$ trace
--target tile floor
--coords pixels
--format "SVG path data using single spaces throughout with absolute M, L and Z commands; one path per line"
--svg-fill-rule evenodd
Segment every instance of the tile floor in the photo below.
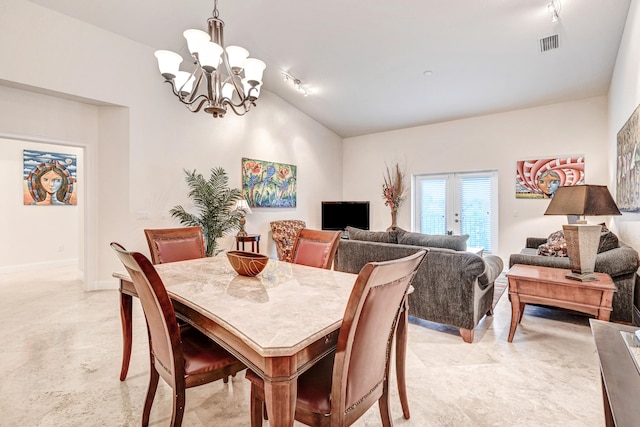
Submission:
M 407 364 L 411 420 L 403 420 L 394 382 L 392 388 L 392 410 L 395 426 L 604 426 L 598 362 L 587 318 L 547 309 L 528 307 L 512 344 L 507 342 L 511 308 L 505 293 L 498 304 L 493 317 L 485 318 L 475 330 L 475 343 L 465 344 L 454 329 L 414 320 L 409 327 L 409 346 Z M 0 426 L 138 426 L 148 379 L 148 357 L 144 322 L 139 303 L 134 303 L 134 346 L 129 376 L 123 383 L 118 380 L 121 358 L 121 338 L 117 291 L 84 292 L 72 269 L 60 269 L 56 271 L 0 275 L 0 325 Z M 227 385 L 219 382 L 188 390 L 184 426 L 249 426 L 249 386 L 243 374 Z M 161 382 L 151 415 L 151 426 L 166 426 L 171 412 L 169 389 Z M 380 426 L 378 410 L 374 406 L 355 426 Z

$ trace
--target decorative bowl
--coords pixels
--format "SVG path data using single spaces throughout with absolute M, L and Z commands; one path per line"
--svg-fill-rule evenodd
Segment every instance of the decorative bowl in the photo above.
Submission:
M 257 253 L 241 251 L 228 251 L 226 254 L 231 265 L 239 275 L 252 277 L 260 273 L 265 267 L 268 261 L 268 257 L 265 255 Z

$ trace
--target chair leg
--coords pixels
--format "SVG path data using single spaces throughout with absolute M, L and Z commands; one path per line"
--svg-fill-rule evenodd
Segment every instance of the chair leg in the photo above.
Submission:
M 250 405 L 250 409 L 251 427 L 261 427 L 263 424 L 263 413 L 264 402 L 260 399 L 260 395 L 258 390 L 256 386 L 252 384 L 251 387 Z M 266 410 L 264 412 L 266 415 Z
M 186 390 L 183 388 L 178 390 L 174 389 L 173 392 L 173 410 L 172 417 L 170 425 L 172 427 L 180 427 L 182 423 L 184 412 L 185 402 L 185 398 Z
M 142 426 L 144 427 L 148 426 L 149 422 L 149 418 L 151 409 L 155 395 L 159 379 L 159 375 L 152 363 L 150 371 L 150 379 L 149 386 L 143 410 L 142 421 Z
M 405 306 L 402 310 L 397 324 L 396 335 L 396 361 L 396 373 L 399 396 L 404 418 L 409 420 L 410 416 L 410 412 L 408 402 L 406 386 L 406 359 L 407 337 L 408 311 L 405 302 Z
M 129 366 L 132 348 L 132 296 L 120 292 L 120 310 L 122 330 L 123 340 L 123 348 L 122 363 L 120 375 L 120 381 L 124 381 L 127 375 Z
M 384 381 L 383 388 L 383 392 L 381 396 L 378 401 L 380 414 L 382 422 L 383 427 L 391 427 L 393 426 L 390 409 L 389 400 L 388 385 L 387 381 Z

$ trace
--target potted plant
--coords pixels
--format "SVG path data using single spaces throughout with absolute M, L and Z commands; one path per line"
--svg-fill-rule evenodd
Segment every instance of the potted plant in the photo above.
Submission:
M 197 213 L 189 213 L 180 205 L 175 206 L 170 210 L 170 214 L 184 225 L 189 226 L 198 226 L 202 227 L 205 243 L 205 252 L 208 257 L 217 254 L 216 240 L 231 231 L 239 228 L 239 214 L 233 211 L 236 201 L 242 198 L 242 192 L 236 188 L 229 188 L 227 175 L 223 167 L 211 168 L 211 175 L 208 180 L 195 170 L 191 171 L 184 170 L 186 176 L 185 179 L 190 189 L 188 196 L 192 200 Z

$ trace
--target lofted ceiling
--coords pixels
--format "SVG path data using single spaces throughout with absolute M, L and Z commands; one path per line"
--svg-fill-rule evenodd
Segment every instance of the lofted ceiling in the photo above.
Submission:
M 550 0 L 399 0 L 395 1 L 361 0 L 218 0 L 219 17 L 225 22 L 225 44 L 243 46 L 268 65 L 264 77 L 264 90 L 271 91 L 341 136 L 348 137 L 607 94 L 630 0 L 561 0 L 560 20 L 553 24 L 547 6 Z M 206 21 L 213 9 L 213 0 L 113 0 L 98 2 L 83 0 L 29 0 L 35 3 L 81 20 L 157 49 L 178 51 L 186 60 L 188 55 L 182 32 L 190 27 L 206 30 Z M 305 98 L 281 78 L 281 69 L 300 79 L 313 93 Z M 558 34 L 559 48 L 541 53 L 539 39 Z M 158 89 L 166 90 L 158 73 Z

